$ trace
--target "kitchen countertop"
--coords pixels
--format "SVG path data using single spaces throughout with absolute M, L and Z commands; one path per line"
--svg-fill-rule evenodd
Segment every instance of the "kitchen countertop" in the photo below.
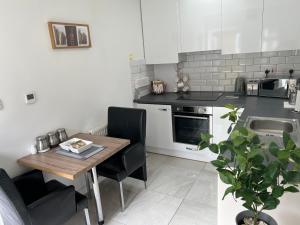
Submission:
M 173 93 L 166 93 L 162 95 L 156 95 L 150 94 L 143 97 L 139 99 L 134 100 L 135 103 L 146 104 L 152 104 L 173 105 L 196 106 L 212 106 L 221 107 L 228 103 L 236 105 L 236 106 L 246 108 L 241 116 L 242 121 L 249 116 L 273 117 L 282 118 L 289 118 L 300 119 L 300 113 L 296 113 L 292 112 L 292 109 L 285 109 L 283 105 L 287 99 L 272 98 L 253 96 L 234 96 L 234 94 L 230 92 L 225 92 L 219 99 L 215 101 L 205 101 L 183 100 L 176 100 L 181 94 Z

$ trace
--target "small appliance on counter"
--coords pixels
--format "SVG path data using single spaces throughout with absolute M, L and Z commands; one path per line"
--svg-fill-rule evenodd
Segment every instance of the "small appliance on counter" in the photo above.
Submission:
M 237 95 L 241 96 L 245 95 L 245 87 L 246 85 L 245 78 L 239 77 L 237 79 L 236 77 L 235 84 L 235 93 L 234 91 L 235 95 Z
M 166 85 L 164 81 L 160 80 L 154 80 L 151 82 L 152 92 L 154 94 L 159 94 L 157 95 L 165 93 L 166 87 Z
M 259 80 L 249 80 L 247 83 L 246 88 L 246 92 L 248 96 L 257 96 L 259 92 Z
M 294 112 L 295 112 L 299 113 L 300 111 L 300 90 L 298 90 L 297 93 L 297 95 L 295 103 L 295 107 Z
M 278 74 L 276 76 L 274 75 L 271 77 L 269 77 L 269 71 L 267 70 L 265 71 L 266 75 L 266 77 L 259 82 L 259 96 L 267 97 L 284 98 L 289 98 L 291 93 L 295 93 L 292 95 L 296 95 L 297 79 L 293 78 L 293 74 L 294 70 L 290 69 L 292 70 L 289 70 L 289 77 Z M 295 96 L 290 97 L 295 99 Z

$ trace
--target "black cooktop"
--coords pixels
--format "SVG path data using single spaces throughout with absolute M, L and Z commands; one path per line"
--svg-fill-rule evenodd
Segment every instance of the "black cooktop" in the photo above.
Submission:
M 223 95 L 223 93 L 221 92 L 187 92 L 189 93 L 184 93 L 180 95 L 177 99 L 178 100 L 186 100 L 203 101 L 216 101 L 217 99 Z

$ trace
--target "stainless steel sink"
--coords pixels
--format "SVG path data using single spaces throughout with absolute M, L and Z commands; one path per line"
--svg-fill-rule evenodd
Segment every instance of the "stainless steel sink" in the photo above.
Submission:
M 246 119 L 245 126 L 245 127 L 257 133 L 262 141 L 267 144 L 273 141 L 277 143 L 278 145 L 282 146 L 283 144 L 282 138 L 283 134 L 283 132 L 286 132 L 290 134 L 294 141 L 298 144 L 299 144 L 299 136 L 300 132 L 299 121 L 296 119 L 280 118 L 264 117 L 260 117 L 250 116 Z

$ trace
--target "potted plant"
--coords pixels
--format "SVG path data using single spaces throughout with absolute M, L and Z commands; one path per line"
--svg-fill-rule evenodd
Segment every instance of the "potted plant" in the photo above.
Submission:
M 211 143 L 210 141 L 213 136 L 209 134 L 201 134 L 201 141 L 198 146 L 200 150 L 207 148 L 214 153 L 218 155 L 216 160 L 212 160 L 211 164 L 216 167 L 221 181 L 228 185 L 228 187 L 223 196 L 223 200 L 229 193 L 236 199 L 240 199 L 247 211 L 241 212 L 236 218 L 237 225 L 245 224 L 248 225 L 258 225 L 262 224 L 273 225 L 277 225 L 274 219 L 262 211 L 275 209 L 280 203 L 280 198 L 287 192 L 299 192 L 298 185 L 300 181 L 300 148 L 298 148 L 288 133 L 283 133 L 283 139 L 284 147 L 280 147 L 273 142 L 268 145 L 261 143 L 257 134 L 243 127 L 239 123 L 231 133 L 228 140 L 225 140 L 219 143 Z M 238 120 L 238 108 L 229 104 L 224 107 L 231 110 L 220 118 L 228 118 L 233 124 L 228 130 L 228 134 L 231 130 L 231 127 L 237 124 Z

